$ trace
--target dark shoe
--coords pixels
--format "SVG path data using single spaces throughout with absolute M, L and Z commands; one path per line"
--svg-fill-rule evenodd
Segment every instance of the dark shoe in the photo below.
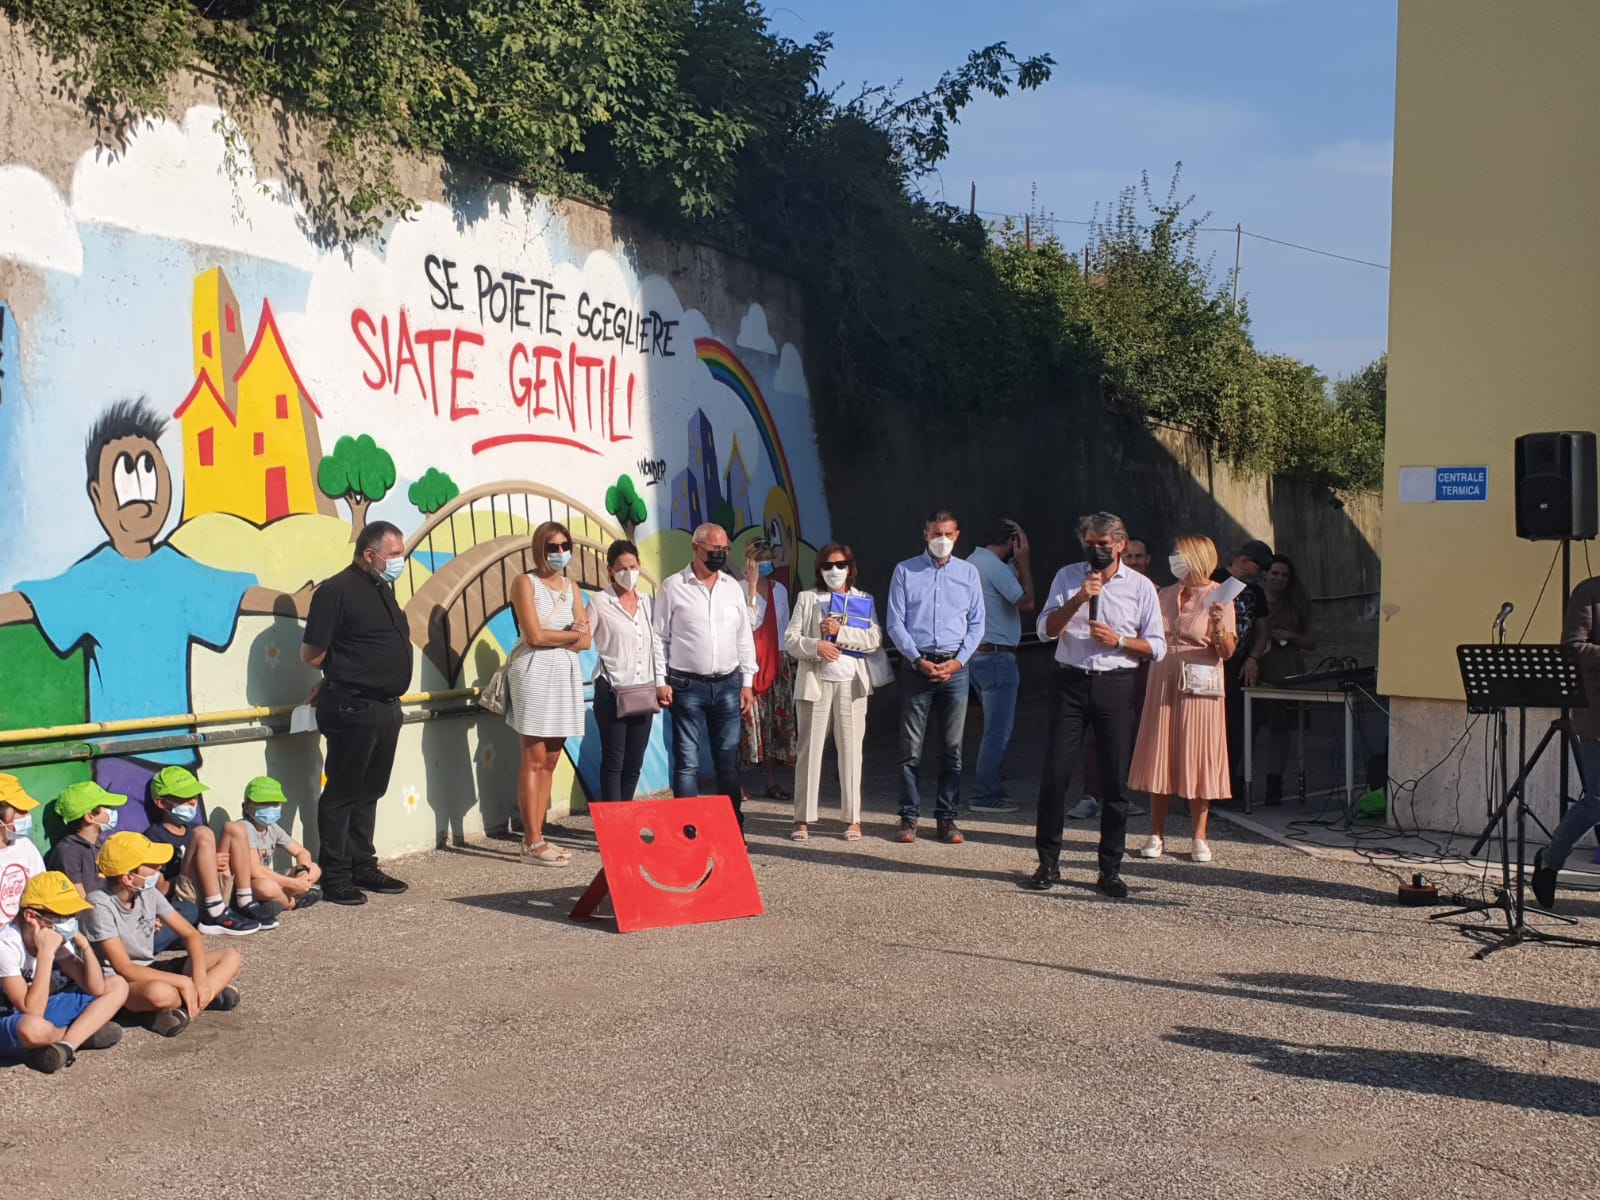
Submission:
M 41 1073 L 50 1074 L 71 1065 L 75 1058 L 75 1053 L 70 1045 L 64 1042 L 59 1042 L 52 1045 L 32 1050 L 27 1053 L 25 1060 L 30 1068 Z
M 259 931 L 263 926 L 249 915 L 229 907 L 224 907 L 223 911 L 215 917 L 203 912 L 196 922 L 197 929 L 204 935 L 245 936 Z
M 294 910 L 299 911 L 313 906 L 324 898 L 324 894 L 320 885 L 312 885 L 303 893 L 295 898 Z
M 954 820 L 942 820 L 937 822 L 937 836 L 939 841 L 946 844 L 955 845 L 963 844 L 965 839 Z
M 408 889 L 407 884 L 374 867 L 354 873 L 353 881 L 356 886 L 366 891 L 386 895 L 396 895 L 405 893 Z
M 1535 867 L 1531 882 L 1531 888 L 1540 907 L 1546 910 L 1553 910 L 1555 906 L 1558 871 L 1544 864 L 1544 850 L 1536 852 L 1534 863 Z
M 323 888 L 323 898 L 331 903 L 347 906 L 356 906 L 365 904 L 367 900 L 365 892 L 352 884 L 344 883 L 330 883 Z
M 264 931 L 277 928 L 279 924 L 279 917 L 284 910 L 284 906 L 276 902 L 263 900 L 255 902 L 243 910 L 244 914 L 258 923 L 259 928 Z
M 1024 886 L 1028 889 L 1042 892 L 1047 891 L 1060 882 L 1059 870 L 1040 865 Z
M 123 1029 L 121 1025 L 114 1021 L 109 1021 L 98 1030 L 80 1046 L 80 1049 L 96 1050 L 107 1049 L 116 1045 L 121 1040 Z
M 223 988 L 206 1007 L 208 1011 L 230 1011 L 236 1008 L 240 1001 L 240 995 L 237 989 L 230 985 Z
M 1263 802 L 1264 806 L 1269 807 L 1281 806 L 1283 794 L 1283 776 L 1269 774 L 1266 778 L 1266 790 Z
M 150 1023 L 151 1030 L 159 1036 L 168 1038 L 175 1037 L 186 1029 L 190 1023 L 190 1017 L 184 1008 L 176 1008 L 160 1011 L 154 1014 Z
M 1126 898 L 1129 894 L 1128 887 L 1119 874 L 1101 874 L 1098 878 L 1096 885 L 1099 891 L 1110 897 L 1119 899 Z
M 897 840 L 901 843 L 907 844 L 916 842 L 917 836 L 917 820 L 902 817 L 900 823 L 900 828 Z

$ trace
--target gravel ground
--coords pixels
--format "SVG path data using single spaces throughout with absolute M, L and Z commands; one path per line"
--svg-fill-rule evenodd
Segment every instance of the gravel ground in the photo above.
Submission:
M 243 1006 L 202 1020 L 170 1043 L 140 1031 L 54 1077 L 0 1070 L 7 1180 L 17 1196 L 646 1197 L 1476 1196 L 1491 1188 L 1582 1195 L 1600 1192 L 1594 1120 L 1600 1113 L 1600 951 L 1519 948 L 1474 963 L 1471 941 L 1391 902 L 1392 881 L 1369 866 L 1321 861 L 1217 826 L 1215 864 L 1130 862 L 1131 899 L 1112 903 L 1091 890 L 1094 834 L 1076 822 L 1069 831 L 1068 885 L 1042 896 L 1015 886 L 1032 861 L 1028 815 L 965 823 L 973 839 L 963 847 L 890 844 L 892 750 L 873 746 L 868 839 L 847 845 L 826 821 L 809 845 L 787 842 L 788 813 L 772 802 L 752 805 L 752 851 L 768 911 L 762 918 L 625 936 L 564 917 L 598 862 L 583 819 L 569 819 L 557 836 L 580 849 L 567 873 L 520 867 L 495 840 L 397 862 L 412 892 L 350 911 L 326 906 L 244 941 Z M 1025 729 L 1018 761 L 1038 759 Z M 1188 847 L 1181 822 L 1169 842 Z

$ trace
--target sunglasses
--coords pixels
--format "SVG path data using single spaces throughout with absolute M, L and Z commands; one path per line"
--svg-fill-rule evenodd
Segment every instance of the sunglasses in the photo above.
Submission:
M 847 560 L 840 560 L 825 561 L 822 565 L 824 569 L 833 568 L 844 568 L 848 569 L 849 564 Z
M 546 549 L 547 554 L 568 551 L 571 549 L 571 543 L 567 541 L 547 542 Z

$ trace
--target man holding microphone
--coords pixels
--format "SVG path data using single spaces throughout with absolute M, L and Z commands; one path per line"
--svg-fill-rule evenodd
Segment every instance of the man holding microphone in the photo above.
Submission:
M 1137 718 L 1134 706 L 1136 669 L 1141 660 L 1159 661 L 1167 650 L 1157 591 L 1151 580 L 1120 562 L 1128 541 L 1124 522 L 1112 513 L 1100 512 L 1079 518 L 1077 531 L 1087 561 L 1066 566 L 1055 575 L 1036 625 L 1039 638 L 1056 643 L 1046 755 L 1039 793 L 1036 843 L 1039 865 L 1027 886 L 1044 892 L 1060 881 L 1059 863 L 1068 786 L 1081 786 L 1085 739 L 1092 731 L 1101 766 L 1102 805 L 1097 888 L 1110 897 L 1124 898 L 1129 890 L 1119 874 L 1125 850 L 1127 814 L 1125 790 Z

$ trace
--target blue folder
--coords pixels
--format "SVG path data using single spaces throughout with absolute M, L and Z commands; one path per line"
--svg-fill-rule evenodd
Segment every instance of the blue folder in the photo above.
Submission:
M 851 596 L 839 593 L 830 593 L 830 601 L 829 616 L 839 618 L 844 626 L 849 628 L 868 629 L 875 623 L 875 608 L 873 598 L 864 596 Z M 866 657 L 865 652 L 849 650 L 841 647 L 841 652 L 853 657 L 862 658 Z

